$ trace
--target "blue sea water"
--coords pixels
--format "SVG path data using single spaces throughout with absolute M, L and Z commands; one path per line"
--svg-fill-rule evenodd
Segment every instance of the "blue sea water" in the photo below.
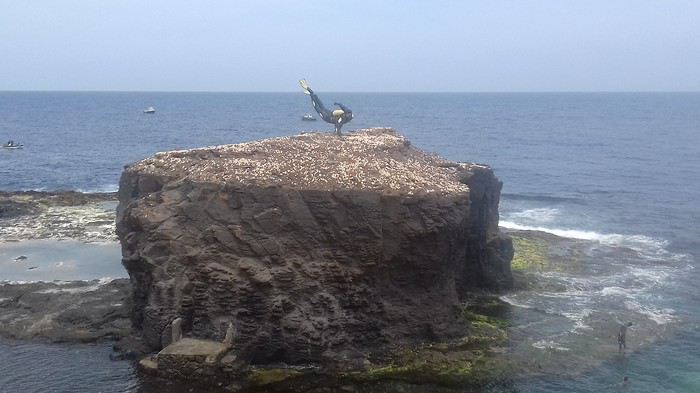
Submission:
M 617 391 L 624 374 L 633 380 L 628 392 L 700 392 L 700 293 L 697 289 L 700 247 L 700 93 L 381 94 L 333 93 L 320 95 L 328 104 L 338 100 L 353 109 L 356 117 L 347 129 L 390 125 L 421 148 L 455 160 L 490 164 L 504 184 L 501 205 L 501 225 L 506 228 L 542 230 L 586 242 L 588 262 L 583 271 L 549 277 L 570 288 L 562 294 L 513 294 L 505 297 L 521 312 L 514 317 L 515 332 L 542 333 L 536 341 L 523 340 L 527 356 L 552 356 L 568 369 L 515 376 L 508 392 L 584 392 Z M 312 110 L 308 98 L 300 93 L 148 93 L 0 92 L 0 143 L 12 139 L 25 145 L 24 150 L 0 150 L 0 191 L 47 190 L 115 191 L 124 165 L 159 151 L 240 142 L 313 130 L 333 131 L 331 124 L 302 122 L 301 115 Z M 630 332 L 631 350 L 625 357 L 605 355 L 606 342 L 591 351 L 586 344 L 591 340 L 604 340 L 617 318 L 638 322 Z M 141 111 L 154 105 L 158 112 L 149 116 Z M 547 320 L 547 325 L 532 325 L 532 319 Z M 620 254 L 620 246 L 635 252 Z

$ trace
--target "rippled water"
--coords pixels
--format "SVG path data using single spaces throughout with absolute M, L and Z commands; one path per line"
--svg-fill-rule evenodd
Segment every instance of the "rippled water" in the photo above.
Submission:
M 321 99 L 341 101 L 352 108 L 357 118 L 347 127 L 393 126 L 416 145 L 454 160 L 489 163 L 504 184 L 501 208 L 503 227 L 514 229 L 536 229 L 564 237 L 558 269 L 540 275 L 549 285 L 545 290 L 506 294 L 504 298 L 514 305 L 510 315 L 514 358 L 522 362 L 527 372 L 514 376 L 508 392 L 585 392 L 618 391 L 624 374 L 633 382 L 628 392 L 700 392 L 700 351 L 698 274 L 700 203 L 700 94 L 321 94 Z M 242 141 L 294 133 L 310 127 L 331 131 L 331 125 L 301 122 L 300 116 L 311 109 L 306 97 L 300 94 L 79 93 L 0 93 L 0 137 L 25 143 L 25 150 L 0 151 L 0 190 L 41 189 L 115 190 L 122 165 L 159 151 Z M 129 364 L 94 361 L 84 377 L 111 391 L 147 389 L 113 381 L 109 373 Z M 618 355 L 615 341 L 616 325 L 623 320 L 635 322 L 628 334 L 629 352 L 624 356 Z M 15 381 L 34 380 L 51 366 L 38 362 L 34 372 L 14 375 Z M 106 354 L 101 346 L 81 346 L 80 358 L 95 359 Z M 140 110 L 153 104 L 158 111 L 154 116 L 143 115 Z M 47 351 L 71 351 L 70 346 L 52 346 Z M 28 353 L 44 349 L 18 346 Z M 2 361 L 20 367 L 6 356 Z
M 112 352 L 111 344 L 54 344 L 30 343 L 4 340 L 0 342 L 0 364 L 2 368 L 0 375 L 0 393 L 30 393 L 112 393 L 134 392 L 149 393 L 171 392 L 176 393 L 203 392 L 202 386 L 184 381 L 174 381 L 151 377 L 145 378 L 137 373 L 132 363 L 125 361 L 112 361 L 109 356 Z M 207 387 L 204 391 L 215 393 L 222 392 L 215 387 Z
M 105 344 L 96 345 L 78 344 L 65 345 L 61 344 L 49 345 L 30 343 L 1 341 L 0 346 L 0 364 L 2 368 L 0 375 L 0 392 L 44 392 L 48 393 L 63 392 L 119 392 L 132 391 L 138 387 L 138 380 L 130 363 L 109 361 L 112 346 Z
M 26 282 L 30 281 L 77 280 L 89 280 L 103 278 L 118 278 L 127 277 L 126 271 L 121 265 L 121 249 L 118 242 L 108 242 L 86 243 L 73 240 L 28 240 L 16 242 L 0 242 L 0 283 L 10 281 Z

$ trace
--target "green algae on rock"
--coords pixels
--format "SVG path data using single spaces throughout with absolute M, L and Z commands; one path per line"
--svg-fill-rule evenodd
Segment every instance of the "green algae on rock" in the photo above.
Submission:
M 272 367 L 266 368 L 254 367 L 250 369 L 245 378 L 248 384 L 255 387 L 260 387 L 278 384 L 292 380 L 300 379 L 304 376 L 304 372 L 294 368 L 282 368 L 280 367 L 276 368 Z
M 511 268 L 517 270 L 546 270 L 550 265 L 547 253 L 547 245 L 543 240 L 530 237 L 530 238 L 518 235 L 512 235 L 513 245 L 515 251 L 513 259 L 511 263 Z
M 151 374 L 176 376 L 183 370 L 190 370 L 185 374 L 188 378 L 203 377 L 202 383 L 212 383 L 229 391 L 307 392 L 366 391 L 401 392 L 408 388 L 412 391 L 439 392 L 454 392 L 506 382 L 512 373 L 511 364 L 501 356 L 504 346 L 508 344 L 507 323 L 504 318 L 508 315 L 510 306 L 496 297 L 480 295 L 472 298 L 464 305 L 462 317 L 468 326 L 462 338 L 447 341 L 429 342 L 403 348 L 365 361 L 350 368 L 324 368 L 316 366 L 283 365 L 251 366 L 238 361 L 229 353 L 219 363 L 207 362 L 197 365 L 187 358 L 188 364 L 175 370 L 158 370 L 169 365 L 148 357 L 140 362 L 142 370 Z M 161 352 L 176 352 L 167 348 Z M 171 363 L 175 364 L 184 362 L 179 360 Z
M 412 348 L 396 352 L 383 362 L 372 365 L 366 369 L 346 374 L 345 377 L 353 381 L 360 382 L 387 380 L 395 380 L 415 384 L 427 384 L 449 388 L 478 387 L 503 379 L 510 369 L 510 364 L 497 356 L 498 349 L 507 343 L 508 335 L 506 330 L 507 322 L 502 318 L 510 306 L 494 296 L 480 296 L 475 298 L 464 308 L 463 316 L 469 324 L 468 334 L 460 339 L 434 343 L 428 343 Z

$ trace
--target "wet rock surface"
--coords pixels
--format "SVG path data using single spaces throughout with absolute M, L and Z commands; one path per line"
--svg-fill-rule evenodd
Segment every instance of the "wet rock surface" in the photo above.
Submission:
M 84 281 L 47 283 L 43 282 L 20 284 L 0 284 L 0 336 L 15 339 L 34 339 L 55 342 L 89 342 L 101 340 L 113 340 L 128 336 L 131 332 L 131 325 L 129 317 L 130 283 L 126 278 L 110 281 Z
M 414 148 L 404 138 L 387 129 L 371 129 L 341 137 L 325 134 L 311 134 L 228 146 L 164 153 L 125 168 L 120 184 L 117 230 L 122 246 L 123 262 L 134 284 L 132 320 L 147 345 L 156 350 L 168 345 L 169 322 L 182 317 L 184 335 L 221 341 L 227 325 L 232 322 L 237 330 L 235 356 L 251 364 L 322 364 L 326 367 L 364 367 L 372 356 L 388 349 L 465 336 L 469 328 L 460 306 L 471 290 L 507 288 L 511 283 L 510 262 L 513 250 L 509 239 L 498 232 L 498 206 L 501 184 L 488 166 L 452 163 Z
M 23 191 L 25 192 L 0 192 L 0 241 L 15 241 L 35 239 L 73 239 L 87 242 L 106 241 L 116 241 L 114 230 L 114 210 L 116 206 L 116 193 L 82 193 L 73 191 L 53 192 Z

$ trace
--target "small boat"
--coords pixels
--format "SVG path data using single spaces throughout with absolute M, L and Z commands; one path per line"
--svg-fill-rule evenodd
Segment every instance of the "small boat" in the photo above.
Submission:
M 303 121 L 316 121 L 317 119 L 312 116 L 313 115 L 306 113 L 302 118 Z
M 150 114 L 152 114 L 156 112 L 155 108 L 151 106 L 152 107 L 149 107 L 143 111 L 143 113 Z
M 11 141 L 1 146 L 6 149 L 21 149 L 23 148 L 23 144 L 18 144 L 13 141 Z

